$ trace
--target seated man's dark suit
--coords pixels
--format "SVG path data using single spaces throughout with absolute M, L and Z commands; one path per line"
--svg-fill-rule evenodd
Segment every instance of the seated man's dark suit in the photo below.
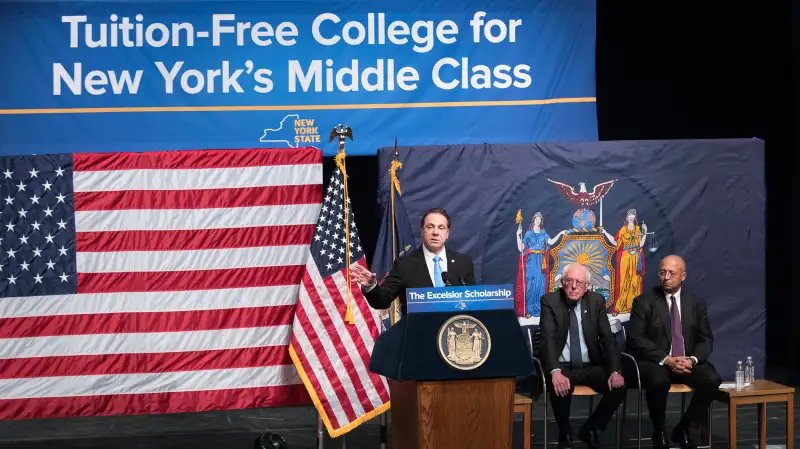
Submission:
M 383 282 L 371 289 L 362 288 L 366 298 L 371 307 L 378 309 L 388 309 L 396 297 L 400 302 L 402 315 L 406 314 L 406 288 L 422 288 L 434 286 L 431 274 L 426 261 L 425 252 L 421 246 L 396 260 L 390 272 Z M 446 257 L 445 268 L 453 285 L 461 285 L 462 281 L 467 285 L 475 285 L 474 266 L 471 256 L 457 252 L 446 245 L 443 252 Z
M 696 362 L 689 375 L 674 374 L 667 366 L 662 364 L 666 357 L 671 356 L 672 344 L 671 310 L 673 302 L 665 293 L 661 287 L 656 288 L 635 298 L 628 326 L 628 350 L 637 360 L 647 401 L 649 413 L 655 432 L 665 432 L 665 411 L 670 383 L 683 383 L 694 389 L 693 397 L 681 421 L 676 429 L 688 429 L 691 422 L 705 418 L 714 394 L 722 383 L 720 377 L 708 359 L 713 349 L 713 336 L 708 316 L 706 302 L 683 287 L 677 293 L 684 348 L 684 356 L 691 358 Z
M 613 372 L 622 373 L 620 351 L 616 344 L 614 335 L 611 330 L 605 307 L 605 297 L 595 292 L 587 291 L 579 301 L 571 301 L 562 289 L 543 295 L 541 302 L 540 335 L 540 352 L 544 369 L 546 374 L 552 407 L 560 432 L 560 439 L 571 435 L 569 420 L 572 391 L 575 385 L 587 386 L 602 394 L 602 399 L 585 425 L 589 429 L 597 428 L 604 430 L 614 412 L 625 397 L 626 387 L 609 389 L 609 377 Z M 581 360 L 572 365 L 570 337 L 570 327 L 574 306 L 580 318 L 581 350 Z M 570 380 L 570 393 L 564 397 L 557 396 L 552 386 L 552 372 L 558 369 Z

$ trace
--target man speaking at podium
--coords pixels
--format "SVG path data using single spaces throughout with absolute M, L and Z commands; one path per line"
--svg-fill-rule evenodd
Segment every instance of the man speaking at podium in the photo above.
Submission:
M 563 273 L 562 286 L 559 290 L 544 295 L 541 301 L 542 309 L 540 321 L 540 349 L 545 372 L 550 374 L 548 385 L 552 407 L 559 430 L 559 449 L 573 448 L 569 418 L 572 393 L 575 385 L 585 385 L 602 394 L 602 399 L 577 435 L 591 449 L 597 448 L 598 443 L 597 428 L 604 431 L 614 412 L 624 399 L 626 392 L 622 371 L 620 350 L 616 346 L 614 335 L 611 330 L 605 307 L 605 300 L 602 295 L 588 290 L 591 275 L 587 267 L 580 263 L 566 265 Z
M 446 245 L 452 221 L 446 211 L 440 208 L 427 210 L 421 220 L 422 245 L 396 260 L 390 272 L 381 285 L 377 283 L 376 275 L 360 265 L 354 265 L 351 272 L 352 279 L 360 285 L 370 306 L 376 309 L 388 309 L 395 297 L 401 301 L 401 314 L 406 315 L 406 288 L 443 287 L 448 281 L 454 285 L 475 285 L 474 266 L 471 256 L 457 252 Z

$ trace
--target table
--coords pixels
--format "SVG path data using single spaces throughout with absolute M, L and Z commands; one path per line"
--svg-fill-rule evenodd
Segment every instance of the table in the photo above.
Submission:
M 759 448 L 764 449 L 766 445 L 766 403 L 787 402 L 786 424 L 787 428 L 787 449 L 794 449 L 794 388 L 775 383 L 767 380 L 757 380 L 739 392 L 734 389 L 720 389 L 715 397 L 716 400 L 727 403 L 729 412 L 729 443 L 731 449 L 736 449 L 736 409 L 738 405 L 753 404 L 758 404 L 758 426 Z

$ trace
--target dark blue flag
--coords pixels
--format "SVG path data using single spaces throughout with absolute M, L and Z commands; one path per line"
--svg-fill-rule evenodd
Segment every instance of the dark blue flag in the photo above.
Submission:
M 715 340 L 712 358 L 723 373 L 735 369 L 735 361 L 749 356 L 763 364 L 765 308 L 765 201 L 763 141 L 757 139 L 642 141 L 492 145 L 458 145 L 397 148 L 397 159 L 404 164 L 403 200 L 410 220 L 417 220 L 428 207 L 444 207 L 452 218 L 449 245 L 472 256 L 479 284 L 515 284 L 520 325 L 538 326 L 541 295 L 559 288 L 565 264 L 581 263 L 591 270 L 591 289 L 606 297 L 607 314 L 614 330 L 624 329 L 637 296 L 657 285 L 660 259 L 675 252 L 687 261 L 686 287 L 706 299 Z M 394 147 L 380 150 L 381 182 L 396 156 Z
M 395 171 L 403 166 L 398 163 L 394 163 L 389 168 L 390 172 L 384 192 L 381 196 L 382 206 L 382 221 L 370 270 L 375 273 L 379 283 L 388 275 L 395 260 L 416 247 L 415 235 L 407 214 L 402 197 L 399 181 Z M 386 314 L 382 317 L 385 329 L 389 327 L 400 318 L 398 304 L 396 301 Z

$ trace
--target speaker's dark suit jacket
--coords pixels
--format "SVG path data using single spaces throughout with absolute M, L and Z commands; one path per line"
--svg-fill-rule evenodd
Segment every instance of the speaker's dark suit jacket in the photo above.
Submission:
M 396 297 L 400 301 L 402 314 L 406 314 L 406 288 L 417 288 L 434 287 L 430 276 L 421 245 L 397 260 L 396 260 L 389 274 L 380 285 L 365 293 L 366 298 L 371 307 L 378 309 L 388 309 Z M 447 258 L 447 271 L 453 285 L 459 285 L 462 278 L 467 285 L 475 285 L 474 266 L 470 256 L 458 252 L 446 245 L 445 250 Z
M 621 374 L 621 356 L 606 313 L 605 298 L 596 292 L 587 291 L 581 299 L 581 325 L 591 365 L 604 366 L 608 374 L 616 371 Z M 566 344 L 568 335 L 570 314 L 569 299 L 560 287 L 557 291 L 545 294 L 541 299 L 540 336 L 540 351 L 546 373 L 550 373 L 553 369 L 560 368 L 559 358 Z
M 659 286 L 635 298 L 627 331 L 628 335 L 628 351 L 636 358 L 659 363 L 669 355 L 672 341 L 670 312 L 665 293 Z M 680 307 L 685 353 L 687 357 L 695 356 L 699 363 L 706 362 L 713 349 L 713 337 L 705 300 L 682 287 L 680 294 Z

